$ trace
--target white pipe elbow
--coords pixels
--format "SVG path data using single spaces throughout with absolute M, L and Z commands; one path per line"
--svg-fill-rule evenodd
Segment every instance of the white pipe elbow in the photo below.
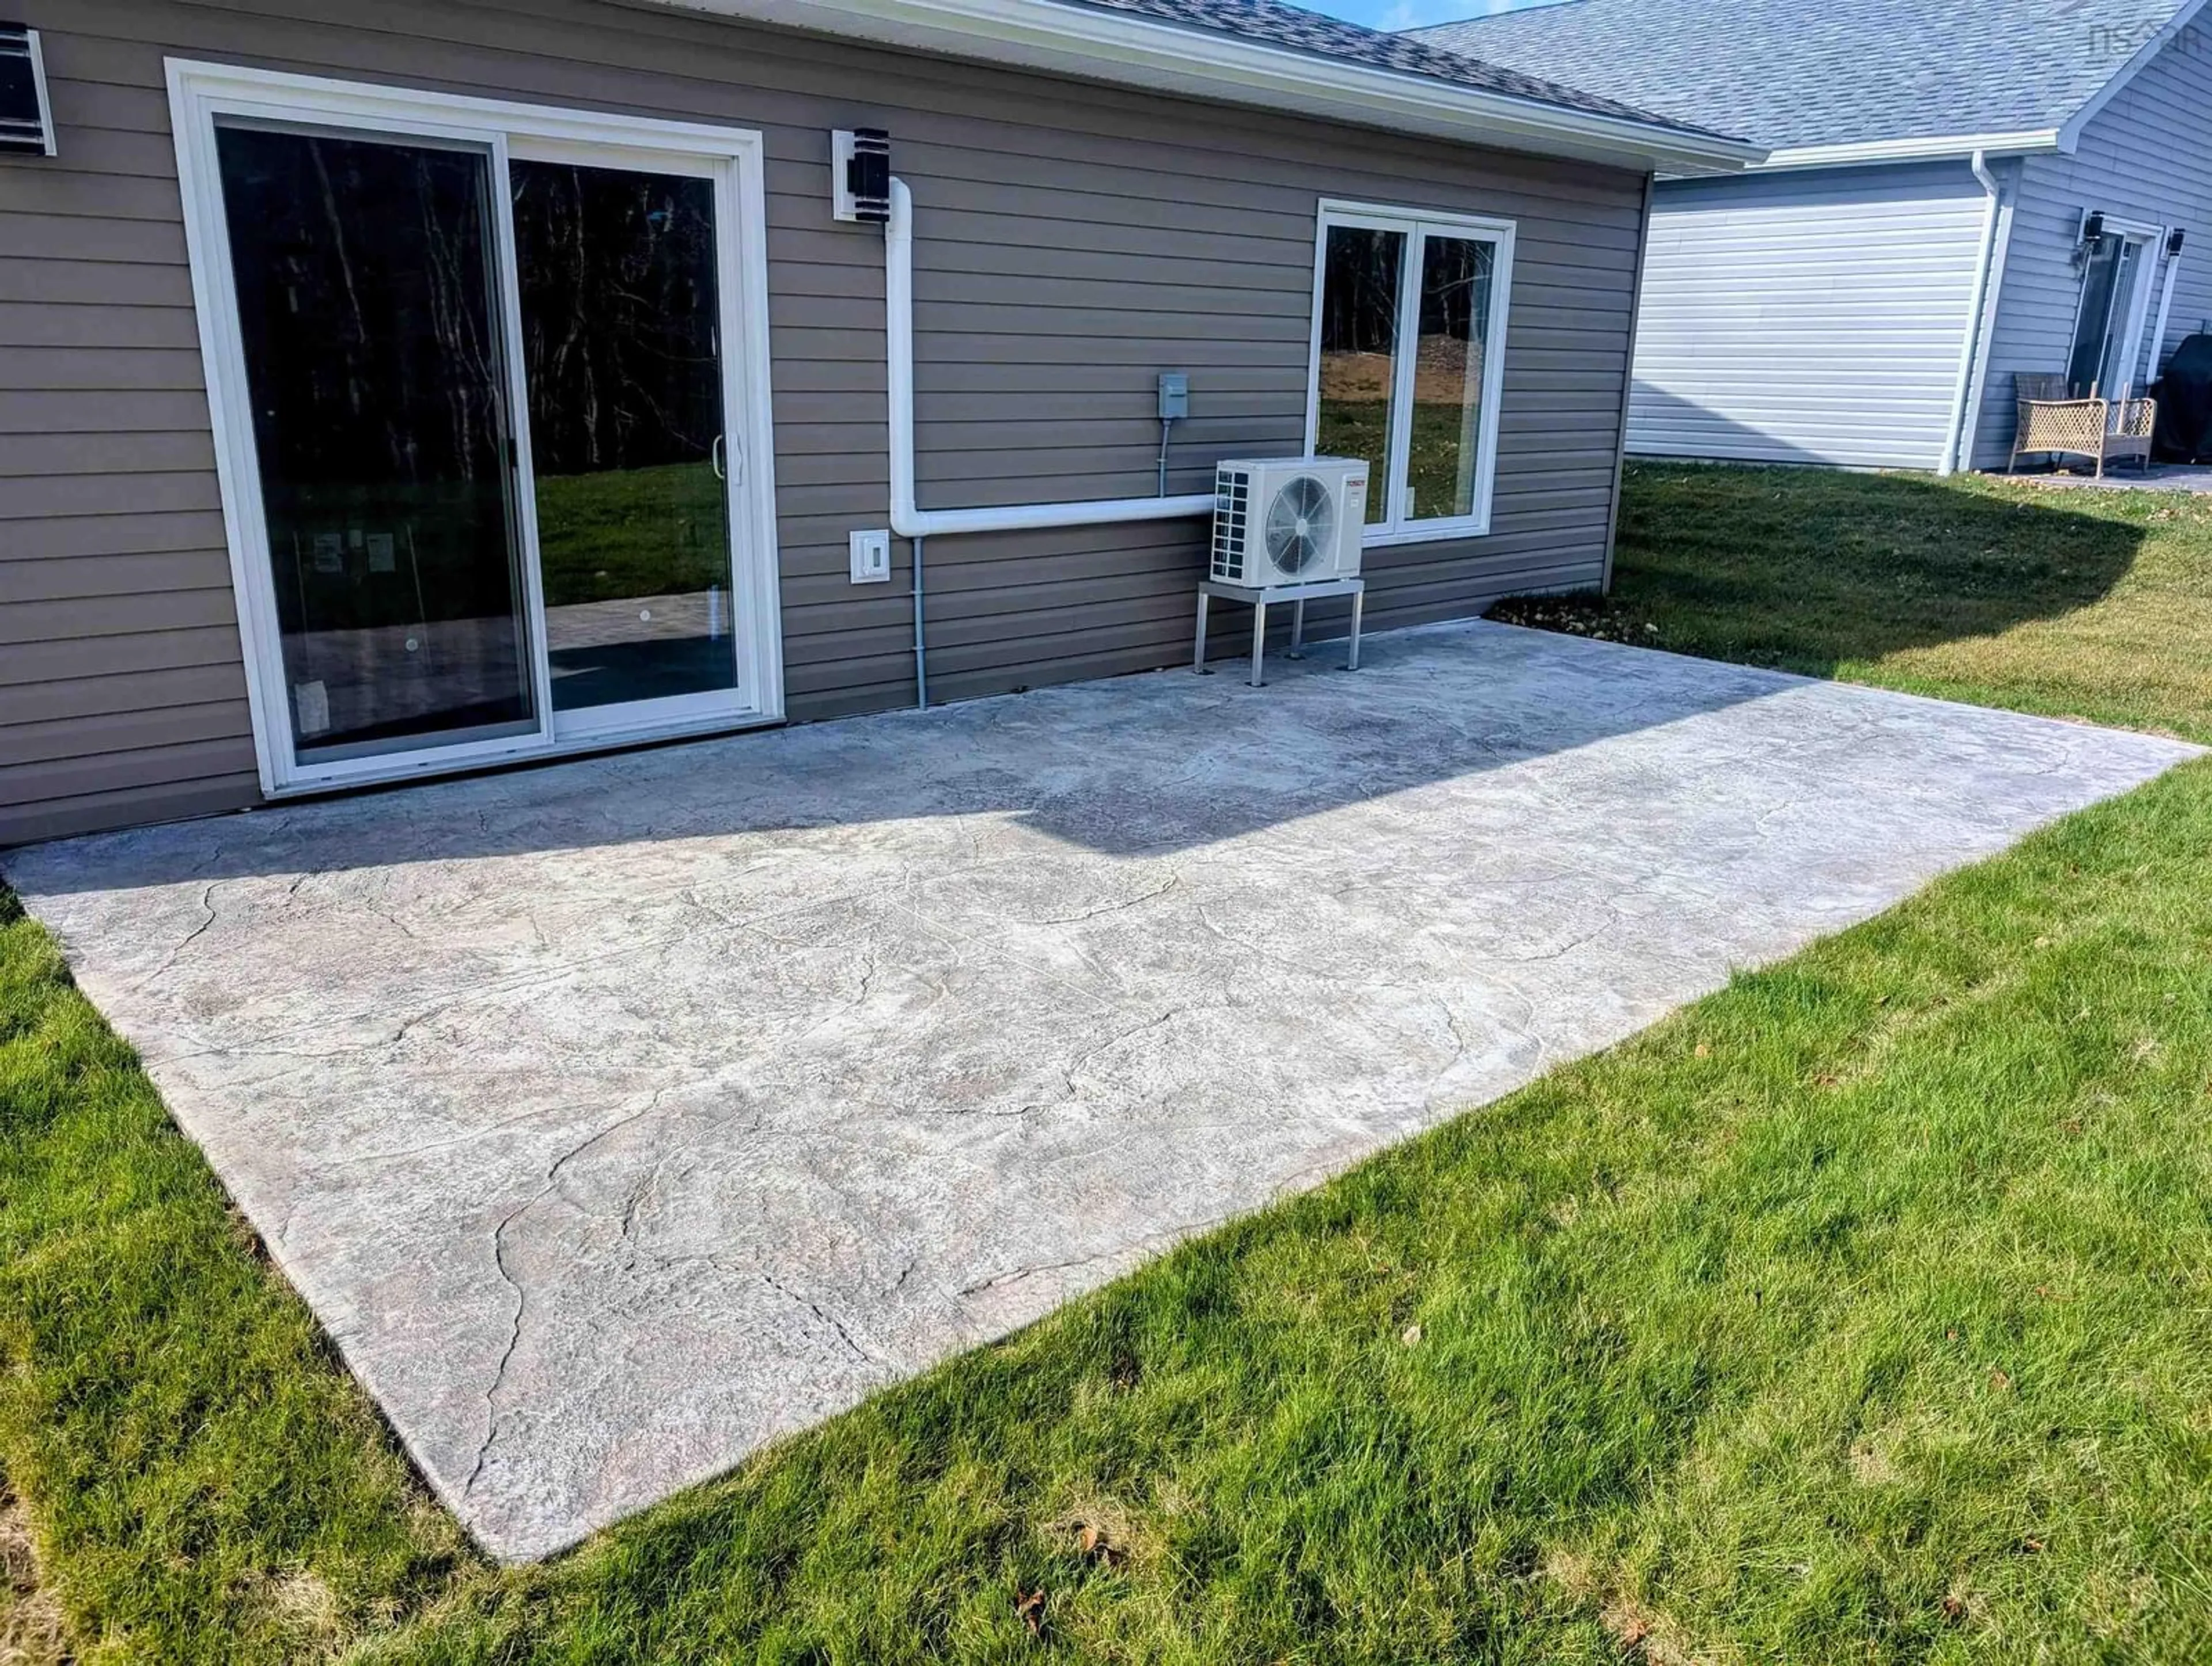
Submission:
M 913 212 L 911 194 L 904 181 L 895 176 L 890 181 L 890 209 L 885 228 L 886 337 L 891 526 L 899 537 L 911 538 L 1189 518 L 1212 514 L 1214 496 L 1206 494 L 926 511 L 917 506 L 915 483 L 913 278 Z

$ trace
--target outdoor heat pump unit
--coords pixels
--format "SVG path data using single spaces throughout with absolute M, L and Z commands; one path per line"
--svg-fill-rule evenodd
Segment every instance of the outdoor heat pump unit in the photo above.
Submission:
M 1370 465 L 1359 459 L 1308 457 L 1293 459 L 1223 461 L 1218 465 L 1210 576 L 1216 581 L 1257 589 L 1287 588 L 1356 577 L 1359 575 Z
M 38 32 L 19 25 L 0 22 L 0 153 L 49 156 L 56 155 L 54 131 Z

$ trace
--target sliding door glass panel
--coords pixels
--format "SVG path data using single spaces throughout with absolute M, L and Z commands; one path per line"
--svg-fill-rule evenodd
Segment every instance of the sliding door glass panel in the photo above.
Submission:
M 2124 238 L 2109 233 L 2100 239 L 2091 252 L 2085 273 L 2081 309 L 2068 374 L 2072 393 L 2079 397 L 2089 397 L 2093 387 L 2101 387 L 2121 294 L 2120 278 L 2128 244 Z
M 1431 235 L 1424 240 L 1418 337 L 1414 354 L 1409 460 L 1404 512 L 1409 520 L 1462 518 L 1474 514 L 1486 367 L 1496 257 L 1495 246 L 1489 241 Z
M 2118 398 L 2130 392 L 2132 350 L 2136 344 L 2128 332 L 2133 318 L 2136 294 L 2148 244 L 2145 241 L 2129 240 L 2116 268 L 2104 356 L 2100 371 L 2100 388 L 2106 397 Z
M 489 156 L 481 150 L 227 125 L 216 136 L 292 734 L 302 763 L 536 732 L 535 679 L 522 599 L 494 284 Z
M 1316 453 L 1366 460 L 1370 469 L 1366 520 L 1370 524 L 1388 520 L 1391 416 L 1396 358 L 1401 271 L 1406 240 L 1403 233 L 1352 227 L 1331 227 L 1327 234 L 1322 289 Z
M 717 290 L 714 185 L 707 179 L 518 160 L 510 165 L 538 526 L 554 708 L 561 711 L 730 690 L 737 686 Z

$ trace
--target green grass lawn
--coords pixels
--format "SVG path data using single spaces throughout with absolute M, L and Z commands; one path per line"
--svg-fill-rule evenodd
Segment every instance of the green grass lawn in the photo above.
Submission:
M 1001 1345 L 975 1352 L 538 1569 L 492 1570 L 422 1499 L 373 1416 L 32 922 L 0 924 L 0 1466 L 33 1529 L 42 1604 L 59 1607 L 81 1654 L 116 1658 L 827 1662 L 2186 1662 L 2204 1659 L 2212 1624 L 2212 765 L 2192 765 L 1984 865 L 1304 1197 L 1194 1243 Z M 2197 673 L 2212 641 L 2212 519 L 2160 498 L 2033 496 L 1917 481 L 1638 470 L 1619 601 L 1583 627 L 1845 673 L 2210 736 Z M 1972 571 L 1956 640 L 1889 538 Z M 2094 645 L 2166 639 L 2163 665 L 2128 686 Z M 1764 552 L 1739 556 L 1731 526 L 1757 527 Z M 2074 590 L 2070 566 L 2094 551 L 2100 581 Z M 1731 635 L 1734 594 L 1759 617 Z
M 1492 617 L 1935 696 L 2212 740 L 2212 496 L 2057 488 L 2033 482 L 1644 464 L 1628 470 L 1612 597 L 1520 599 L 1500 605 Z

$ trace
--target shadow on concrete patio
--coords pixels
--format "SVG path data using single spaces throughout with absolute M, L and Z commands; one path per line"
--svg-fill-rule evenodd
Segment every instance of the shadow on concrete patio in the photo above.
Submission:
M 1341 648 L 1324 644 L 1301 663 L 1271 658 L 1269 686 L 1250 689 L 1234 664 L 1201 679 L 1186 669 L 1052 688 L 952 706 L 723 738 L 90 837 L 0 856 L 0 872 L 34 863 L 42 890 L 203 883 L 260 874 L 305 873 L 938 818 L 1006 817 L 1085 851 L 1123 858 L 1167 854 L 1449 778 L 1468 775 L 1769 696 L 1789 685 L 1770 673 L 1638 652 L 1590 653 L 1585 645 L 1492 625 L 1457 623 L 1370 636 L 1358 672 L 1341 671 Z M 1486 660 L 1480 705 L 1464 704 L 1466 684 L 1440 673 L 1438 653 Z
M 1342 673 L 1340 647 L 1322 642 L 1302 664 L 1270 657 L 1270 687 L 1250 690 L 1233 661 L 1201 680 L 1182 669 L 939 708 L 724 738 L 430 784 L 410 784 L 188 824 L 96 836 L 49 849 L 36 863 L 46 889 L 167 884 L 952 816 L 1003 815 L 1086 851 L 1127 858 L 1164 854 L 1760 698 L 1783 687 L 1768 672 L 1651 654 L 1569 654 L 1561 644 L 1491 627 L 1462 648 L 1490 660 L 1477 706 L 1437 672 L 1439 626 L 1370 635 L 1359 673 Z M 1642 601 L 1695 610 L 1751 663 L 1822 676 L 1844 661 L 2002 629 L 2092 604 L 2129 569 L 2143 535 L 2136 527 L 2032 493 L 1980 494 L 1906 476 L 1650 464 L 1638 467 L 1622 531 L 1621 569 Z M 1608 605 L 1558 597 L 1504 617 Z M 1377 571 L 1421 552 L 1377 551 Z M 26 859 L 0 854 L 0 873 Z

